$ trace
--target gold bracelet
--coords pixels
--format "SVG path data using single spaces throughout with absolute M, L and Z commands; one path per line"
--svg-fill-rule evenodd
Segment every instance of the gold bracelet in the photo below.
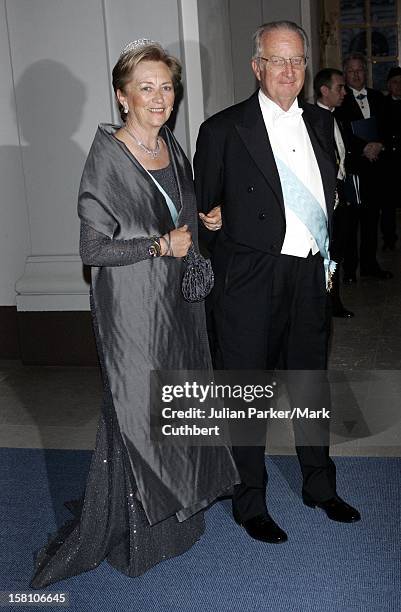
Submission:
M 161 247 L 159 239 L 156 237 L 152 237 L 152 242 L 148 249 L 148 252 L 149 256 L 154 257 L 160 257 L 161 253 Z

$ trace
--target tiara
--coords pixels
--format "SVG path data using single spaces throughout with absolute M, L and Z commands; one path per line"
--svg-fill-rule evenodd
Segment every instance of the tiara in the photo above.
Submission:
M 120 57 L 129 52 L 132 51 L 140 49 L 150 45 L 156 45 L 160 47 L 161 45 L 157 42 L 153 40 L 144 38 L 140 39 L 138 39 L 127 44 L 122 50 L 120 54 Z

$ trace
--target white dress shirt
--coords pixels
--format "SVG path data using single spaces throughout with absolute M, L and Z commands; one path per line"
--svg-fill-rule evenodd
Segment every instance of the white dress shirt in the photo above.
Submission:
M 284 111 L 259 90 L 259 102 L 267 132 L 274 155 L 284 162 L 297 177 L 309 190 L 314 196 L 327 216 L 326 204 L 320 171 L 306 127 L 302 117 L 303 110 L 299 107 L 296 99 L 288 111 Z M 286 222 L 286 231 L 281 253 L 294 256 L 306 258 L 311 250 L 313 255 L 319 250 L 315 240 L 305 225 L 284 203 Z
M 367 96 L 367 92 L 366 88 L 361 89 L 360 91 L 356 90 L 351 87 L 350 88 L 360 108 L 364 118 L 366 119 L 370 118 L 370 108 Z M 365 97 L 361 100 L 356 97 L 360 94 L 363 94 L 367 97 Z

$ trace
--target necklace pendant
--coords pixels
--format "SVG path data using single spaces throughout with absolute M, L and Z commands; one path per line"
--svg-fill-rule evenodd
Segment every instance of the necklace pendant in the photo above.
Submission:
M 155 149 L 151 149 L 144 145 L 126 125 L 123 126 L 123 127 L 139 147 L 148 155 L 153 159 L 159 158 L 161 151 L 160 143 L 160 139 L 161 138 L 157 137 L 156 145 Z

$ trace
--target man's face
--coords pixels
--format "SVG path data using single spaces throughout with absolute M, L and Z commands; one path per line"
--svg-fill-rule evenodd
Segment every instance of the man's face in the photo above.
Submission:
M 323 104 L 324 104 L 330 108 L 341 106 L 341 105 L 346 94 L 344 77 L 339 75 L 333 74 L 331 80 L 330 86 L 321 86 L 322 100 Z
M 345 73 L 345 77 L 347 85 L 358 91 L 365 87 L 365 82 L 366 78 L 364 66 L 362 61 L 358 59 L 351 59 L 346 66 Z
M 254 59 L 252 62 L 252 67 L 256 77 L 264 94 L 286 111 L 288 110 L 301 90 L 303 86 L 305 78 L 305 65 L 293 66 L 287 61 L 284 66 L 273 66 L 271 62 L 260 59 Z M 305 53 L 302 38 L 298 33 L 284 29 L 270 31 L 262 37 L 261 44 L 261 56 L 269 59 L 273 57 L 278 57 L 287 59 L 295 57 L 303 57 Z
M 388 81 L 387 86 L 389 93 L 395 97 L 400 98 L 401 96 L 401 75 L 399 75 L 392 78 Z

